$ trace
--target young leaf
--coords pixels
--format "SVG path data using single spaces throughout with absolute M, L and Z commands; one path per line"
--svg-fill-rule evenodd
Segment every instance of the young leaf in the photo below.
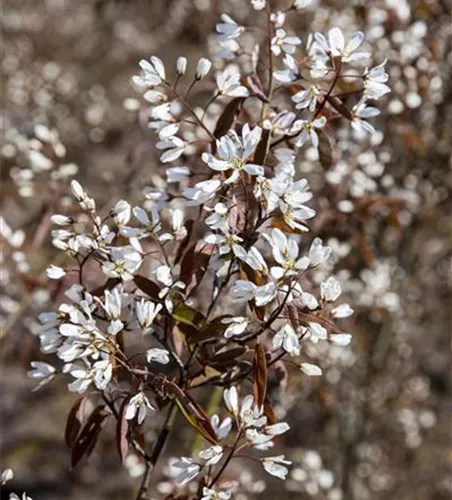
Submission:
M 270 141 L 271 134 L 269 129 L 263 129 L 261 139 L 258 144 L 254 155 L 254 163 L 260 165 L 264 165 L 265 160 L 269 149 Z
M 180 275 L 181 279 L 186 285 L 185 291 L 187 297 L 198 287 L 204 276 L 207 270 L 210 259 L 215 247 L 209 244 L 204 244 L 199 250 L 194 246 L 190 249 L 187 252 L 182 259 Z
M 227 105 L 220 116 L 217 122 L 216 127 L 214 131 L 214 135 L 217 139 L 227 134 L 230 129 L 237 118 L 241 110 L 245 97 L 237 97 L 230 101 Z
M 103 422 L 108 415 L 104 405 L 95 408 L 88 419 L 72 446 L 71 463 L 72 467 L 76 466 L 84 456 L 89 456 L 94 448 L 101 430 Z
M 331 144 L 327 135 L 323 130 L 319 130 L 319 145 L 318 149 L 319 155 L 319 159 L 320 163 L 325 170 L 329 170 L 331 167 L 333 162 L 332 153 L 332 149 Z
M 168 389 L 175 399 L 177 405 L 184 416 L 191 426 L 195 428 L 204 438 L 212 444 L 217 444 L 217 438 L 214 430 L 207 415 L 204 411 L 192 397 L 181 389 L 174 383 L 170 382 L 168 385 Z
M 253 378 L 254 398 L 257 405 L 260 409 L 263 405 L 265 400 L 266 395 L 267 383 L 267 367 L 266 362 L 265 351 L 261 344 L 257 343 L 255 349 L 253 364 Z
M 134 278 L 134 282 L 137 287 L 149 297 L 155 300 L 159 300 L 158 293 L 159 295 L 160 290 L 159 286 L 151 280 L 145 277 L 137 274 Z
M 72 447 L 82 426 L 83 419 L 83 415 L 87 400 L 87 397 L 80 397 L 74 404 L 69 412 L 66 424 L 65 431 L 65 441 L 68 447 Z
M 127 408 L 130 400 L 132 396 L 130 395 L 126 397 L 121 406 L 118 417 L 116 431 L 116 442 L 119 455 L 122 463 L 124 463 L 128 450 L 128 445 L 129 445 L 127 437 L 128 431 L 128 425 L 129 421 L 125 417 Z

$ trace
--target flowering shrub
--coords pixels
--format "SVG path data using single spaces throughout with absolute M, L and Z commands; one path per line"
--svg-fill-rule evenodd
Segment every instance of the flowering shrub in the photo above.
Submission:
M 326 266 L 333 250 L 310 230 L 316 211 L 310 206 L 314 193 L 295 167 L 296 152 L 309 143 L 317 150 L 324 169 L 332 167 L 332 137 L 337 120 L 347 121 L 358 141 L 375 130 L 369 120 L 380 112 L 371 104 L 389 92 L 384 60 L 370 66 L 370 53 L 362 51 L 364 33 L 345 34 L 334 26 L 325 35 L 316 31 L 305 41 L 283 29 L 285 18 L 304 9 L 310 2 L 297 1 L 284 12 L 273 12 L 268 1 L 251 2 L 262 22 L 254 39 L 241 39 L 255 28 L 242 26 L 226 13 L 217 26 L 217 49 L 212 59 L 201 58 L 193 69 L 182 56 L 171 72 L 156 55 L 140 62 L 141 73 L 132 80 L 148 104 L 148 125 L 158 138 L 155 144 L 164 167 L 140 206 L 121 199 L 105 211 L 97 209 L 96 200 L 74 179 L 70 187 L 81 212 L 53 215 L 53 244 L 72 261 L 47 268 L 49 279 L 62 280 L 67 300 L 55 311 L 39 314 L 41 351 L 58 357 L 63 366 L 35 361 L 28 376 L 39 380 L 39 388 L 60 373 L 69 378 L 68 390 L 80 395 L 67 418 L 66 440 L 72 451 L 73 467 L 91 453 L 107 419 L 116 419 L 119 460 L 125 461 L 130 451 L 146 465 L 137 498 L 147 498 L 151 476 L 169 436 L 178 409 L 198 436 L 193 454 L 169 461 L 167 474 L 179 488 L 195 499 L 230 498 L 240 485 L 224 475 L 231 460 L 244 454 L 258 460 L 268 474 L 285 480 L 292 462 L 278 452 L 277 436 L 289 431 L 289 424 L 279 421 L 273 408 L 269 381 L 279 371 L 298 365 L 300 378 L 322 376 L 322 361 L 309 354 L 309 344 L 327 343 L 346 348 L 352 337 L 340 324 L 354 312 L 350 305 L 338 302 L 342 289 L 339 281 Z M 195 394 L 202 386 L 222 389 L 224 404 L 211 416 Z M 166 415 L 162 430 L 152 442 L 146 439 L 145 424 L 156 411 Z M 199 110 L 190 99 L 199 85 L 209 89 L 210 96 Z M 32 152 L 29 160 L 41 170 L 53 167 L 40 151 Z M 58 146 L 58 137 L 40 128 L 40 137 Z M 337 87 L 345 79 L 349 87 L 347 105 Z
M 445 128 L 447 85 L 438 70 L 447 57 L 448 18 L 441 2 L 378 0 L 351 3 L 181 0 L 146 2 L 69 1 L 47 2 L 45 11 L 29 2 L 22 14 L 15 5 L 6 6 L 1 25 L 6 34 L 2 77 L 2 215 L 0 222 L 0 303 L 2 374 L 2 465 L 7 468 L 1 475 L 2 493 L 13 498 L 128 498 L 132 488 L 142 498 L 312 497 L 317 498 L 449 498 L 451 489 L 446 464 L 446 364 L 449 340 L 442 334 L 449 307 L 439 307 L 447 289 L 446 199 L 450 190 L 443 170 L 449 159 Z M 129 79 L 143 55 L 139 74 L 131 81 L 138 97 L 130 97 Z M 375 117 L 380 96 L 390 120 Z M 60 446 L 66 416 L 66 440 L 71 452 Z M 209 43 L 209 52 L 199 53 L 200 41 Z M 23 380 L 31 359 L 30 380 Z M 67 474 L 70 457 L 75 469 Z

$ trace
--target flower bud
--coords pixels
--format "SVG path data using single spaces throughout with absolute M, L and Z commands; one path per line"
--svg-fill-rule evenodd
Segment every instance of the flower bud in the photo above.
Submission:
M 199 80 L 203 79 L 208 73 L 210 70 L 212 65 L 211 61 L 205 58 L 200 58 L 197 64 L 196 73 L 196 79 Z
M 59 226 L 70 226 L 74 221 L 75 220 L 70 217 L 69 217 L 62 215 L 56 214 L 51 217 L 51 222 Z
M 186 71 L 187 63 L 187 59 L 184 57 L 179 57 L 177 60 L 176 66 L 178 75 L 184 75 Z

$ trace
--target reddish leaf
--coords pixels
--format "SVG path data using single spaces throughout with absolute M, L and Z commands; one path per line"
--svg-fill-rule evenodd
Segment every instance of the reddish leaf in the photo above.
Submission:
M 128 431 L 128 421 L 125 417 L 128 405 L 132 396 L 130 395 L 126 397 L 121 406 L 118 417 L 116 431 L 116 443 L 119 455 L 123 464 L 127 455 L 129 445 L 127 437 Z
M 267 366 L 266 362 L 265 351 L 261 344 L 257 343 L 255 349 L 253 364 L 253 379 L 254 397 L 256 404 L 260 409 L 264 403 L 266 395 L 267 385 Z
M 264 402 L 264 414 L 267 418 L 267 423 L 268 425 L 272 425 L 277 423 L 277 421 L 272 405 L 267 397 Z
M 261 138 L 257 146 L 254 156 L 254 163 L 260 165 L 264 165 L 265 161 L 269 148 L 271 135 L 269 129 L 263 129 Z
M 249 75 L 246 80 L 249 87 L 252 91 L 254 95 L 264 102 L 267 103 L 269 102 L 268 98 L 266 94 L 262 87 L 262 84 L 257 76 L 258 75 Z
M 159 286 L 151 280 L 143 276 L 137 275 L 134 278 L 134 282 L 139 289 L 146 294 L 151 298 L 155 300 L 159 300 L 158 293 L 159 295 L 160 290 Z
M 236 119 L 237 119 L 242 107 L 245 97 L 237 97 L 230 101 L 227 105 L 220 116 L 217 122 L 216 127 L 214 131 L 214 137 L 218 139 L 227 134 L 227 133 L 231 128 Z
M 343 102 L 339 97 L 333 96 L 328 96 L 327 100 L 330 105 L 338 111 L 341 115 L 349 120 L 353 120 L 353 116 L 350 110 L 345 106 Z
M 325 170 L 329 170 L 331 167 L 333 162 L 332 153 L 332 149 L 331 144 L 327 135 L 323 130 L 319 130 L 319 145 L 318 149 L 319 155 L 319 159 L 320 163 Z
M 93 411 L 75 441 L 72 447 L 71 462 L 72 467 L 75 467 L 81 460 L 85 456 L 89 456 L 93 450 L 105 419 L 109 413 L 105 410 L 105 406 L 98 406 Z
M 198 287 L 204 276 L 207 270 L 210 258 L 215 249 L 214 245 L 204 244 L 199 250 L 195 246 L 188 250 L 182 259 L 180 275 L 181 279 L 186 285 L 185 291 L 187 298 Z
M 208 441 L 212 444 L 217 444 L 217 437 L 208 417 L 204 411 L 192 397 L 181 389 L 174 383 L 170 382 L 168 385 L 168 390 L 173 396 L 180 410 L 188 422 Z
M 89 293 L 94 296 L 99 296 L 103 295 L 106 290 L 110 290 L 122 281 L 118 278 L 109 278 L 104 285 L 98 287 Z
M 187 233 L 185 237 L 179 244 L 174 263 L 175 265 L 179 263 L 190 241 L 191 237 L 193 231 L 194 221 L 190 219 L 185 222 L 185 227 L 187 231 Z
M 82 426 L 83 419 L 83 415 L 87 400 L 87 397 L 80 397 L 74 404 L 69 412 L 66 424 L 65 431 L 65 441 L 68 447 L 72 447 Z

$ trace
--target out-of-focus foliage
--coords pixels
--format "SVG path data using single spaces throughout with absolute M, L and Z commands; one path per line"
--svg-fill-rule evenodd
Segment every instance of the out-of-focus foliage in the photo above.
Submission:
M 296 164 L 314 191 L 317 214 L 314 231 L 332 246 L 344 291 L 356 312 L 350 325 L 354 340 L 349 349 L 326 345 L 307 346 L 308 353 L 322 358 L 323 379 L 287 380 L 282 366 L 277 380 L 268 380 L 277 415 L 291 424 L 291 432 L 279 438 L 278 449 L 295 463 L 285 484 L 267 481 L 260 467 L 232 462 L 229 475 L 238 478 L 248 498 L 405 499 L 449 498 L 452 492 L 450 454 L 450 367 L 451 149 L 451 25 L 447 2 L 422 0 L 318 1 L 287 20 L 285 26 L 306 42 L 308 33 L 338 26 L 347 34 L 362 29 L 376 64 L 386 59 L 392 92 L 383 98 L 382 115 L 373 121 L 378 131 L 365 141 L 352 141 L 351 129 L 338 123 L 332 142 L 331 166 L 312 146 L 303 148 Z M 64 423 L 74 399 L 59 378 L 36 393 L 26 374 L 31 360 L 44 360 L 37 347 L 38 313 L 54 308 L 62 299 L 61 285 L 48 281 L 44 271 L 50 264 L 62 265 L 60 254 L 51 246 L 51 214 L 76 214 L 68 186 L 75 176 L 95 199 L 100 211 L 107 211 L 121 198 L 138 201 L 161 167 L 140 95 L 129 85 L 139 60 L 158 53 L 168 65 L 183 54 L 192 66 L 215 42 L 214 30 L 223 11 L 247 26 L 256 15 L 248 1 L 173 0 L 169 1 L 59 0 L 13 2 L 7 0 L 3 7 L 1 191 L 1 319 L 2 401 L 1 466 L 14 468 L 15 476 L 1 492 L 8 499 L 8 491 L 27 491 L 34 499 L 129 498 L 143 467 L 133 454 L 120 466 L 114 447 L 114 425 L 108 428 L 90 459 L 71 472 L 69 450 L 63 445 Z M 164 457 L 187 455 L 198 445 L 177 426 Z M 165 467 L 160 466 L 155 475 L 156 496 L 168 494 L 172 487 Z M 216 392 L 199 394 L 211 414 L 216 411 Z M 152 422 L 149 439 L 154 440 L 162 424 L 160 415 Z M 340 85 L 346 103 L 351 84 L 346 78 Z M 273 10 L 288 8 L 287 2 L 272 2 Z M 96 285 L 95 272 L 87 270 L 87 282 Z M 192 97 L 204 104 L 202 91 Z

